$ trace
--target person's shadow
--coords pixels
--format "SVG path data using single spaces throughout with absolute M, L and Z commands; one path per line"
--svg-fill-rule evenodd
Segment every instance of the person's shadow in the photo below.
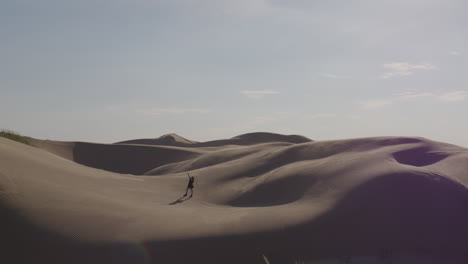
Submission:
M 191 196 L 183 196 L 174 201 L 168 204 L 169 205 L 175 205 L 186 201 L 192 198 Z

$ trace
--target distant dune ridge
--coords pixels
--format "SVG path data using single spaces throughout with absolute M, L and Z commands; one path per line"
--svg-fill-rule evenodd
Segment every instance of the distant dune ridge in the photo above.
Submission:
M 186 147 L 217 147 L 229 145 L 253 145 L 262 143 L 279 142 L 299 143 L 310 142 L 311 140 L 303 136 L 295 135 L 284 135 L 262 132 L 257 132 L 255 133 L 250 133 L 237 136 L 230 139 L 217 140 L 204 142 L 198 142 L 189 140 L 175 134 L 169 134 L 153 139 L 143 139 L 131 140 L 115 143 L 118 144 L 133 144 L 156 145 L 164 145 Z
M 33 147 L 0 138 L 0 247 L 3 257 L 13 263 L 262 263 L 264 254 L 274 264 L 303 260 L 307 263 L 367 263 L 468 263 L 468 149 L 423 138 L 411 137 L 383 137 L 322 141 L 313 141 L 303 136 L 266 133 L 249 133 L 229 139 L 197 142 L 172 134 L 153 139 L 138 139 L 109 144 L 32 140 Z M 193 199 L 180 199 L 187 185 L 187 171 L 196 179 Z

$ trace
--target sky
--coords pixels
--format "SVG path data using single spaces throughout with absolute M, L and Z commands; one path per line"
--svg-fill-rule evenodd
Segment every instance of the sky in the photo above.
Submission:
M 269 0 L 0 0 L 0 128 L 13 130 L 28 136 L 44 139 L 109 143 L 135 138 L 155 138 L 170 132 L 197 141 L 220 139 L 257 131 L 303 135 L 315 140 L 323 140 L 378 136 L 418 136 L 468 147 L 468 15 L 468 2 L 464 0 L 352 0 L 345 1 Z

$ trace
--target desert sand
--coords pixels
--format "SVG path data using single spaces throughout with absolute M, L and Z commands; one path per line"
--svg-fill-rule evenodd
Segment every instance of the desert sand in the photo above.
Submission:
M 468 149 L 423 138 L 411 137 L 383 137 L 322 141 L 314 141 L 302 136 L 290 136 L 267 133 L 251 133 L 229 139 L 197 142 L 172 134 L 153 139 L 138 139 L 109 144 L 36 140 L 29 146 L 0 137 L 0 263 L 264 263 L 262 255 L 266 256 L 272 264 L 301 262 L 314 263 L 468 263 Z M 188 184 L 187 171 L 195 178 L 194 197 L 182 197 Z

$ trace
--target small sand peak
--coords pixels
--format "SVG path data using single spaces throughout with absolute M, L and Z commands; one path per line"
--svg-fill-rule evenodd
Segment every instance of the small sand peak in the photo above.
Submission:
M 168 133 L 170 134 L 165 134 L 155 139 L 159 140 L 163 140 L 169 142 L 174 142 L 190 144 L 197 143 L 194 141 L 190 140 L 178 135 L 179 134 L 173 133 Z

